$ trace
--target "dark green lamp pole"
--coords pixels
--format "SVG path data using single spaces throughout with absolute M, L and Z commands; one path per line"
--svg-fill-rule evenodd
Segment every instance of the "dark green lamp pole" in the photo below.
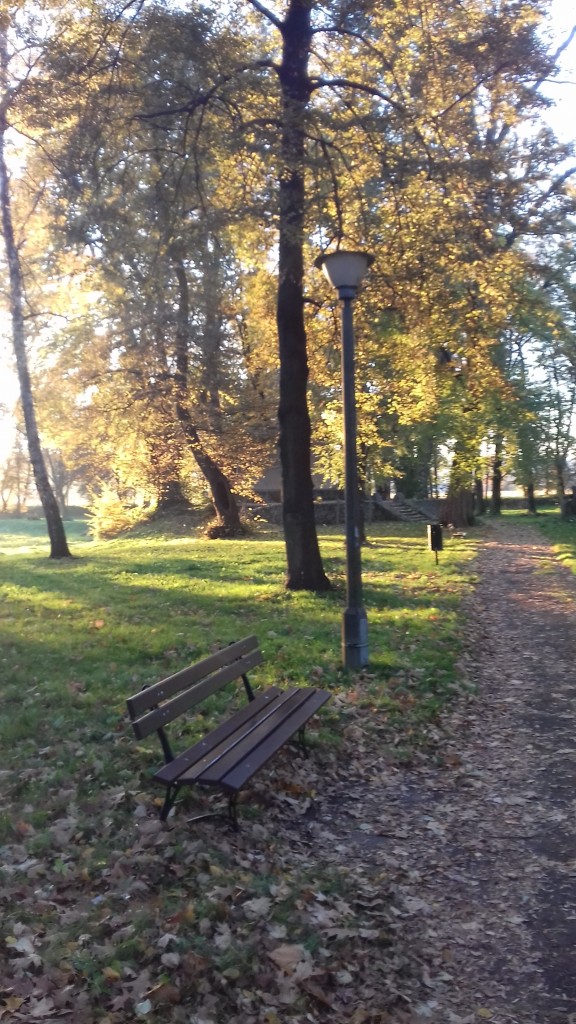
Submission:
M 346 528 L 347 600 L 342 623 L 342 659 L 346 669 L 356 670 L 368 665 L 368 628 L 366 612 L 363 606 L 360 544 L 359 499 L 357 460 L 357 423 L 356 418 L 354 333 L 352 304 L 357 294 L 358 289 L 374 258 L 366 253 L 340 250 L 332 254 L 319 256 L 314 265 L 323 271 L 328 280 L 337 291 L 342 305 L 342 374 L 345 459 L 345 506 Z

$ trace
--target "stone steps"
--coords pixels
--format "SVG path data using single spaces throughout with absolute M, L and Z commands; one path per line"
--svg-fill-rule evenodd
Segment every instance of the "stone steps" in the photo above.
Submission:
M 399 521 L 429 523 L 433 520 L 414 504 L 404 499 L 383 499 L 379 494 L 374 494 L 372 497 L 374 504 L 385 510 L 395 519 Z

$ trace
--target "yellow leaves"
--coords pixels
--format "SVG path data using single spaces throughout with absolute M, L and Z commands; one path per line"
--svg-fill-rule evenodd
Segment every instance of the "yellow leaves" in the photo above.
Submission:
M 196 918 L 196 911 L 195 907 L 193 903 L 189 902 L 186 906 L 183 914 L 184 920 L 188 923 L 192 923 Z
M 121 976 L 120 972 L 114 968 L 109 966 L 103 967 L 102 973 L 103 977 L 109 982 L 116 982 L 120 980 Z

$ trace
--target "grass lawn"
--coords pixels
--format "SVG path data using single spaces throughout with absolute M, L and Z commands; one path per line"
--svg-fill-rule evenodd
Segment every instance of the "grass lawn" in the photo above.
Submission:
M 507 522 L 513 522 L 519 525 L 532 525 L 540 529 L 550 542 L 559 561 L 567 565 L 576 574 L 576 521 L 572 519 L 562 520 L 557 508 L 539 510 L 538 515 L 530 515 L 525 512 L 509 511 L 503 513 Z
M 284 544 L 276 528 L 264 526 L 244 541 L 215 541 L 148 531 L 107 542 L 90 541 L 80 520 L 67 525 L 74 560 L 49 561 L 43 523 L 4 520 L 0 521 L 1 751 L 0 842 L 3 865 L 0 934 L 8 965 L 0 979 L 0 1019 L 6 1007 L 30 1020 L 50 1018 L 72 1007 L 83 1023 L 194 1021 L 276 1022 L 333 1019 L 335 1012 L 304 985 L 281 986 L 290 972 L 271 956 L 266 983 L 261 977 L 263 951 L 284 947 L 301 951 L 301 964 L 318 963 L 335 991 L 347 972 L 343 950 L 352 935 L 361 955 L 361 912 L 354 907 L 348 869 L 319 865 L 298 851 L 298 821 L 327 779 L 343 773 L 366 744 L 388 744 L 393 758 L 421 741 L 457 686 L 455 665 L 460 645 L 460 603 L 472 580 L 473 537 L 447 541 L 437 567 L 422 525 L 379 524 L 370 529 L 371 544 L 363 550 L 364 594 L 369 623 L 370 667 L 354 676 L 340 668 L 340 626 L 344 597 L 344 547 L 340 531 L 323 528 L 320 538 L 325 567 L 335 586 L 331 594 L 290 593 L 283 588 Z M 308 764 L 288 752 L 261 773 L 240 809 L 242 833 L 233 837 L 219 821 L 186 826 L 202 798 L 192 792 L 178 805 L 170 829 L 160 829 L 156 813 L 162 792 L 147 781 L 161 761 L 157 742 L 136 744 L 126 723 L 125 699 L 138 689 L 208 654 L 213 648 L 254 632 L 259 638 L 266 664 L 253 673 L 252 682 L 326 686 L 334 696 L 311 730 L 314 753 Z M 221 696 L 183 732 L 192 736 L 206 729 L 224 708 Z M 341 937 L 319 942 L 317 896 Z
M 552 544 L 558 559 L 569 567 L 571 571 L 576 573 L 576 522 L 572 520 L 563 521 L 557 511 L 531 518 L 543 532 Z

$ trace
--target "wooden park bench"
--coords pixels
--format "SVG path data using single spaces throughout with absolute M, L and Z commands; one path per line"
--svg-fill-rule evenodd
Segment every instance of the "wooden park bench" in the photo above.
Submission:
M 282 690 L 275 686 L 254 695 L 247 673 L 264 661 L 256 637 L 251 636 L 232 644 L 199 662 L 145 688 L 126 702 L 136 737 L 140 740 L 157 731 L 166 763 L 152 778 L 167 789 L 160 816 L 165 821 L 181 788 L 187 784 L 220 788 L 228 797 L 228 810 L 231 823 L 237 829 L 237 794 L 284 744 L 297 734 L 301 749 L 306 753 L 304 730 L 307 722 L 329 698 L 328 692 L 314 688 L 297 688 Z M 228 684 L 242 678 L 248 701 L 241 709 L 223 721 L 200 741 L 178 755 L 174 754 L 166 732 L 167 725 Z M 204 813 L 193 820 L 210 816 Z

